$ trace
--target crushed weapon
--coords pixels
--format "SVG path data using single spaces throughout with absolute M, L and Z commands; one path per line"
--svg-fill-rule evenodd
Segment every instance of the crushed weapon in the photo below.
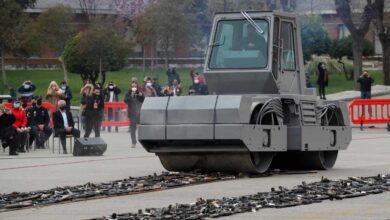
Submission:
M 130 177 L 125 179 L 100 183 L 91 183 L 89 182 L 83 185 L 58 187 L 47 190 L 43 190 L 28 192 L 15 192 L 7 194 L 0 194 L 0 212 L 14 210 L 23 208 L 43 206 L 48 205 L 69 202 L 81 201 L 89 199 L 94 199 L 108 197 L 134 194 L 153 191 L 168 189 L 190 185 L 235 179 L 237 177 L 231 174 L 215 173 L 200 173 L 198 170 L 193 172 L 181 173 L 171 172 L 162 172 L 159 176 L 155 173 L 151 175 L 139 177 Z
M 324 200 L 339 200 L 381 193 L 390 191 L 390 174 L 386 175 L 381 175 L 366 177 L 351 177 L 341 180 L 332 180 L 322 177 L 321 181 L 310 183 L 302 182 L 301 184 L 290 189 L 285 188 L 281 186 L 277 188 L 273 188 L 268 192 L 260 192 L 255 194 L 236 197 L 217 199 L 206 199 L 198 198 L 195 203 L 187 204 L 178 204 L 172 205 L 162 208 L 151 208 L 141 209 L 136 213 L 126 213 L 120 214 L 114 213 L 105 217 L 90 219 L 93 220 L 133 220 L 143 219 L 147 220 L 174 219 L 195 219 L 214 218 L 232 215 L 247 212 L 255 212 L 263 208 L 281 208 L 318 203 Z

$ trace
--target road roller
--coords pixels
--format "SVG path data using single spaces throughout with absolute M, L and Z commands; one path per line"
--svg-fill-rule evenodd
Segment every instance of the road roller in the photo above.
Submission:
M 145 99 L 141 109 L 139 131 L 139 141 L 146 150 L 157 155 L 165 169 L 172 171 L 189 171 L 197 169 L 208 171 L 255 173 L 263 173 L 271 169 L 310 169 L 321 170 L 333 168 L 339 151 L 346 149 L 351 141 L 351 130 L 346 103 L 339 101 L 328 101 L 317 98 L 315 88 L 306 88 L 306 78 L 304 68 L 299 24 L 296 15 L 282 12 L 244 12 L 217 13 L 214 18 L 204 66 L 204 73 L 210 94 L 205 96 L 185 96 L 151 97 Z

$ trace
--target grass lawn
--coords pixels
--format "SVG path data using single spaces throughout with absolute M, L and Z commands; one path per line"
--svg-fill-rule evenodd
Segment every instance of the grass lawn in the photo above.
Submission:
M 329 85 L 325 90 L 326 94 L 328 94 L 349 90 L 353 90 L 355 81 L 347 81 L 344 74 L 332 74 L 330 75 L 329 76 Z M 370 70 L 369 72 L 370 76 L 374 79 L 374 85 L 383 85 L 384 76 L 383 75 L 383 71 L 381 70 Z M 317 87 L 317 76 L 313 74 L 310 78 L 310 80 L 312 84 L 312 86 Z
M 60 68 L 59 70 L 23 70 L 7 71 L 7 79 L 10 85 L 16 89 L 26 80 L 30 80 L 37 86 L 37 90 L 35 91 L 35 95 L 40 95 L 45 96 L 50 82 L 54 80 L 59 84 L 63 79 L 63 72 Z M 164 69 L 157 69 L 153 71 L 147 71 L 143 73 L 142 69 L 137 69 L 134 68 L 130 69 L 125 69 L 115 72 L 108 72 L 106 75 L 106 84 L 110 81 L 114 81 L 118 87 L 122 90 L 119 99 L 123 100 L 126 92 L 128 91 L 132 77 L 137 77 L 138 82 L 142 82 L 144 75 L 158 78 L 161 86 L 167 83 L 166 70 Z M 82 80 L 79 74 L 69 74 L 69 85 L 73 93 L 72 105 L 79 105 L 80 101 L 80 91 L 82 84 Z M 190 69 L 182 69 L 180 68 L 176 70 L 180 75 L 182 83 L 183 95 L 188 94 L 188 89 L 191 83 L 190 74 Z M 4 89 L 2 81 L 0 78 L 0 94 L 7 94 L 9 93 L 5 87 Z M 200 68 L 198 71 L 202 72 Z
M 63 72 L 60 70 L 25 70 L 7 71 L 7 78 L 11 86 L 17 89 L 25 80 L 31 80 L 37 87 L 35 94 L 45 96 L 49 83 L 53 80 L 59 83 L 63 80 Z M 150 71 L 142 72 L 142 69 L 137 69 L 133 68 L 131 69 L 125 69 L 115 72 L 108 72 L 106 75 L 106 82 L 114 81 L 122 91 L 120 95 L 120 100 L 122 100 L 130 85 L 130 81 L 132 77 L 137 77 L 139 82 L 143 81 L 144 74 L 153 77 L 158 77 L 161 86 L 167 83 L 165 69 L 158 69 L 152 72 Z M 329 76 L 329 85 L 326 89 L 327 94 L 348 90 L 352 90 L 355 82 L 346 80 L 343 74 L 333 74 Z M 78 105 L 80 102 L 80 94 L 79 94 L 82 83 L 80 75 L 76 74 L 69 74 L 69 84 L 73 93 L 72 105 Z M 183 93 L 184 95 L 188 94 L 188 89 L 191 83 L 190 74 L 189 76 L 190 69 L 181 68 L 177 70 L 180 75 L 182 83 Z M 375 82 L 375 84 L 383 84 L 383 71 L 369 71 Z M 8 91 L 1 85 L 3 85 L 0 78 L 0 94 L 8 94 Z M 316 87 L 316 81 L 317 77 L 313 75 L 311 78 L 312 85 Z M 200 68 L 198 71 L 203 72 Z

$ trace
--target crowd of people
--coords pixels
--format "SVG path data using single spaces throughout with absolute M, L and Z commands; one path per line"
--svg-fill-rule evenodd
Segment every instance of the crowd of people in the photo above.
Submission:
M 70 134 L 76 137 L 80 137 L 80 130 L 76 128 L 71 109 L 72 91 L 65 80 L 58 85 L 55 81 L 51 81 L 44 97 L 55 109 L 51 116 L 48 109 L 43 106 L 43 97 L 34 95 L 36 87 L 30 80 L 26 80 L 17 90 L 21 97 L 18 98 L 15 91 L 11 91 L 11 97 L 12 107 L 9 109 L 0 104 L 0 137 L 3 148 L 9 147 L 9 155 L 16 155 L 31 148 L 31 145 L 35 142 L 36 148 L 44 148 L 44 144 L 53 133 L 57 137 L 59 137 L 64 153 L 67 154 L 66 143 L 66 135 Z M 118 102 L 121 89 L 112 81 L 107 84 L 104 89 L 99 83 L 93 83 L 87 79 L 80 91 L 81 98 L 80 107 L 81 124 L 85 131 L 84 137 L 89 137 L 94 130 L 95 137 L 100 137 L 100 131 L 107 128 L 101 126 L 104 117 L 109 120 L 117 120 L 120 114 L 117 109 L 109 109 L 104 116 L 104 104 L 107 102 Z M 131 146 L 134 148 L 137 142 L 136 135 L 137 124 L 139 124 L 141 107 L 145 97 L 172 96 L 178 96 L 182 95 L 182 90 L 180 77 L 176 70 L 176 66 L 170 66 L 166 73 L 168 78 L 166 86 L 160 86 L 157 79 L 145 76 L 142 83 L 138 83 L 137 78 L 132 77 L 129 88 L 125 95 L 124 101 L 128 107 L 128 117 L 130 121 L 129 129 L 131 141 Z M 204 76 L 191 69 L 190 76 L 192 83 L 188 89 L 190 95 L 208 95 L 208 90 Z M 116 126 L 114 131 L 118 132 L 118 127 Z M 107 131 L 112 131 L 109 125 Z

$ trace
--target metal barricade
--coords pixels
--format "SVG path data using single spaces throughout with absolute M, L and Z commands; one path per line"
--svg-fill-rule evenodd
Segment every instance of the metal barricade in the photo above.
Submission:
M 109 126 L 129 126 L 129 120 L 127 110 L 128 112 L 128 105 L 124 102 L 105 102 L 104 105 L 104 116 L 105 116 L 102 122 L 102 127 Z
M 362 129 L 364 124 L 385 124 L 390 122 L 390 99 L 355 99 L 350 103 L 349 108 L 351 122 L 354 124 L 360 124 Z

